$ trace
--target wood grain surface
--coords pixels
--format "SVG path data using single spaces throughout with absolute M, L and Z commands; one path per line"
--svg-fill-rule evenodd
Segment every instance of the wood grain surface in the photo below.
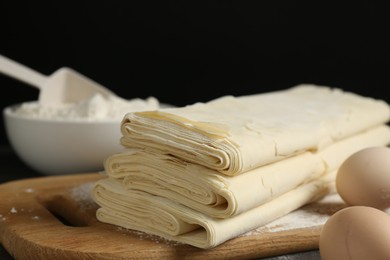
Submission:
M 317 249 L 322 222 L 314 222 L 307 224 L 289 223 L 289 227 L 283 228 L 283 224 L 275 224 L 276 229 L 271 229 L 272 225 L 240 236 L 212 249 L 205 250 L 163 239 L 155 236 L 102 223 L 96 220 L 95 213 L 97 206 L 92 200 L 89 192 L 92 184 L 102 176 L 96 173 L 87 173 L 62 176 L 55 176 L 34 178 L 14 181 L 0 185 L 0 238 L 3 245 L 11 255 L 17 259 L 76 259 L 80 260 L 91 259 L 97 260 L 122 259 L 252 259 Z M 303 208 L 301 212 L 307 215 L 306 210 L 323 216 L 328 216 L 344 206 L 339 203 L 322 204 L 312 204 L 308 209 Z M 293 217 L 285 216 L 283 223 L 296 221 L 300 214 Z

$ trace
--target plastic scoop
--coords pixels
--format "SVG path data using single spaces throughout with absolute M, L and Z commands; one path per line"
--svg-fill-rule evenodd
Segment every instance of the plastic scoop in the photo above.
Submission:
M 54 106 L 66 103 L 74 103 L 88 98 L 97 93 L 98 93 L 105 97 L 112 95 L 116 96 L 115 94 L 103 86 L 92 80 L 72 69 L 67 67 L 63 67 L 57 70 L 52 75 L 44 75 L 28 67 L 10 59 L 0 54 L 0 73 L 24 82 L 39 89 L 40 91 L 38 101 L 41 105 L 48 106 Z

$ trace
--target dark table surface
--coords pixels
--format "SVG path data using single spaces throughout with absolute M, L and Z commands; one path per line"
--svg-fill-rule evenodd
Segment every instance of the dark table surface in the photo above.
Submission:
M 21 161 L 13 151 L 10 147 L 4 146 L 0 146 L 0 161 L 1 165 L 0 180 L 0 184 L 10 181 L 24 179 L 29 178 L 42 177 L 43 175 L 37 172 L 30 168 Z M 288 255 L 278 256 L 267 258 L 262 258 L 269 260 L 321 260 L 318 250 L 311 251 L 293 254 Z M 14 259 L 0 244 L 0 260 L 10 260 Z

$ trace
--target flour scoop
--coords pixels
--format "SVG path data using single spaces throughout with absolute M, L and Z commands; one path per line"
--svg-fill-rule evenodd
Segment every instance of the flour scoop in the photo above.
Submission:
M 44 75 L 28 67 L 10 59 L 0 54 L 0 73 L 24 82 L 39 89 L 40 91 L 38 101 L 42 106 L 55 106 L 66 103 L 74 103 L 88 98 L 98 93 L 105 97 L 116 95 L 112 92 L 103 86 L 70 68 L 66 67 L 60 68 L 50 75 Z

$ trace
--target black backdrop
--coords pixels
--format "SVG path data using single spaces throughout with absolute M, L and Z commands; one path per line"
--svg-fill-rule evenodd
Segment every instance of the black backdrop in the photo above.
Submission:
M 388 9 L 371 1 L 332 4 L 319 1 L 164 1 L 91 1 L 81 0 L 73 4 L 69 1 L 54 1 L 44 4 L 38 1 L 0 1 L 0 53 L 29 66 L 45 74 L 50 74 L 60 67 L 69 66 L 90 77 L 111 89 L 119 95 L 126 98 L 155 96 L 162 102 L 180 106 L 200 101 L 206 101 L 224 95 L 236 95 L 251 94 L 285 88 L 301 83 L 312 83 L 338 87 L 365 95 L 390 101 L 390 95 L 386 95 L 389 83 L 389 20 Z M 1 107 L 37 98 L 38 90 L 0 74 L 1 97 L 0 101 Z M 1 126 L 1 145 L 8 143 Z

